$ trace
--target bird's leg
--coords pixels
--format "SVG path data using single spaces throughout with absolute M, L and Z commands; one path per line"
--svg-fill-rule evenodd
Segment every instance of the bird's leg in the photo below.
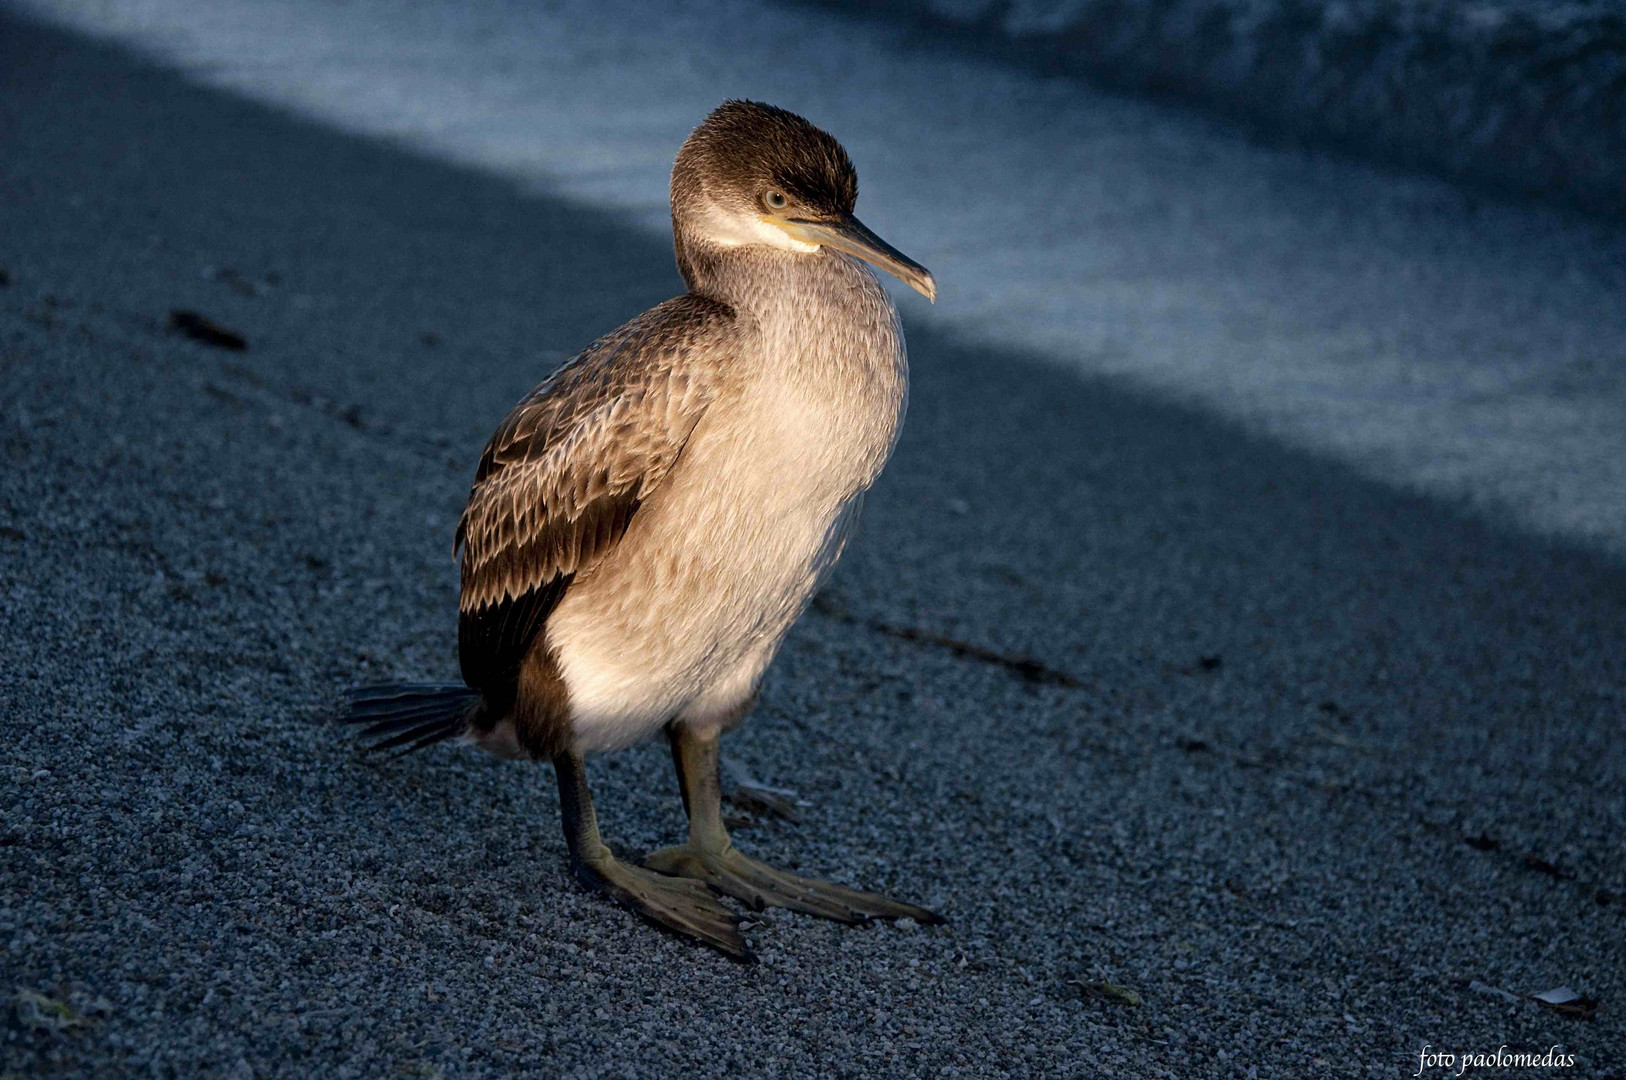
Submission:
M 563 824 L 571 868 L 578 881 L 591 890 L 599 891 L 656 924 L 695 939 L 734 958 L 747 961 L 755 960 L 738 928 L 739 918 L 716 900 L 702 883 L 678 880 L 617 860 L 601 840 L 581 754 L 571 751 L 553 757 L 559 788 Z
M 939 923 L 945 921 L 932 911 L 876 895 L 779 871 L 741 853 L 734 846 L 722 820 L 717 731 L 699 734 L 678 723 L 668 725 L 667 732 L 689 822 L 689 843 L 655 852 L 644 865 L 661 873 L 702 881 L 760 911 L 771 905 L 850 923 L 860 922 L 870 918 L 911 918 L 921 923 Z

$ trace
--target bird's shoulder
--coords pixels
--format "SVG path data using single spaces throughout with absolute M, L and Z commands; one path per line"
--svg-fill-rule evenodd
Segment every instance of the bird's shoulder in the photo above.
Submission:
M 618 443 L 617 457 L 633 459 L 666 439 L 693 414 L 706 408 L 736 355 L 744 324 L 729 305 L 689 294 L 663 302 L 602 337 L 563 364 L 511 410 L 489 440 L 476 471 L 475 485 L 507 466 L 556 453 L 562 466 L 606 440 Z

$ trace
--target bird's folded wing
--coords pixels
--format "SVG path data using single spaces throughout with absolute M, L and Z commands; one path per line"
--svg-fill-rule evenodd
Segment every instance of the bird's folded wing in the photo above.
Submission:
M 513 677 L 535 637 L 576 574 L 589 568 L 619 541 L 643 501 L 663 482 L 711 401 L 721 367 L 733 357 L 734 316 L 728 307 L 693 296 L 661 304 L 588 348 L 549 378 L 507 416 L 486 448 L 454 541 L 462 551 L 460 655 L 465 681 L 478 689 Z

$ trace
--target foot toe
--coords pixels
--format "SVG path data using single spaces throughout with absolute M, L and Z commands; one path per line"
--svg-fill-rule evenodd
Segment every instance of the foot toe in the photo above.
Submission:
M 660 873 L 697 879 L 761 912 L 766 906 L 779 907 L 851 924 L 873 919 L 911 918 L 923 924 L 939 924 L 946 920 L 930 910 L 873 894 L 780 871 L 747 856 L 732 847 L 721 853 L 700 851 L 688 845 L 656 851 L 644 865 Z
M 720 903 L 702 881 L 685 878 L 669 877 L 612 859 L 589 869 L 599 888 L 620 904 L 654 924 L 700 942 L 740 961 L 753 963 L 756 959 L 739 930 L 740 917 Z

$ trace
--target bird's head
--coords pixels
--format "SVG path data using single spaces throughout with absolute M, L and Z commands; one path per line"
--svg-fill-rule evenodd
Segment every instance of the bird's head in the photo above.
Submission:
M 857 194 L 857 175 L 845 150 L 833 137 L 792 112 L 756 102 L 735 100 L 722 104 L 690 135 L 677 156 L 672 175 L 672 209 L 681 262 L 686 240 L 722 249 L 754 245 L 811 255 L 826 247 L 853 255 L 894 275 L 933 301 L 936 285 L 931 273 L 874 234 L 853 215 Z

